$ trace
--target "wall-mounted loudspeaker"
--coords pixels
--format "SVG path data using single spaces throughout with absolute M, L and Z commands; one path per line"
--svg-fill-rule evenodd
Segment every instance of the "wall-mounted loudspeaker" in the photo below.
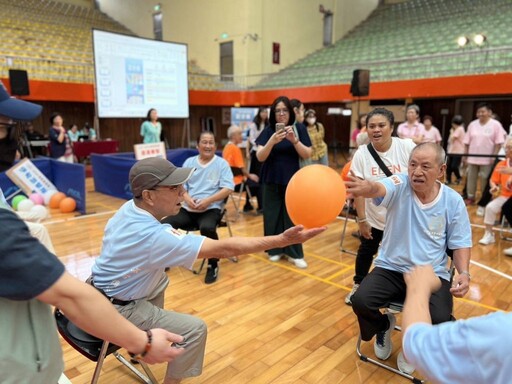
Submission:
M 370 78 L 370 71 L 362 69 L 357 69 L 353 71 L 353 76 L 351 85 L 350 92 L 353 96 L 369 96 Z
M 26 70 L 17 70 L 9 69 L 9 79 L 11 90 L 11 95 L 22 96 L 26 96 L 30 95 L 29 86 L 28 75 Z

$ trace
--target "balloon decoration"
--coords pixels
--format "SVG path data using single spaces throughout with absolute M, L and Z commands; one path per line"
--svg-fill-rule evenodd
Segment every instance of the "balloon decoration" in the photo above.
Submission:
M 69 197 L 66 197 L 60 201 L 59 207 L 61 212 L 64 213 L 68 213 L 73 212 L 76 208 L 76 202 L 73 198 Z

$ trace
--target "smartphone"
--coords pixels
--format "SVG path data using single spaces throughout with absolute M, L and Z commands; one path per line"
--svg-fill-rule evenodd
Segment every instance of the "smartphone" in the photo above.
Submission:
M 285 124 L 283 123 L 276 123 L 275 128 L 276 132 L 279 133 L 284 131 L 285 129 Z

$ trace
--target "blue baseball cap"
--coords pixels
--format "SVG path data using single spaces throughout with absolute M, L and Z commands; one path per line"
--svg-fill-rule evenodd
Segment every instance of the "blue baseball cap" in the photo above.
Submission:
M 8 117 L 14 120 L 29 121 L 33 120 L 40 115 L 42 110 L 42 106 L 37 104 L 14 98 L 9 95 L 3 83 L 0 80 L 0 115 Z

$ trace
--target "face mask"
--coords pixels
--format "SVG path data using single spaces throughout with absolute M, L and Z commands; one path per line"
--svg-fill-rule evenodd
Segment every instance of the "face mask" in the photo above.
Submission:
M 307 121 L 309 125 L 314 125 L 316 121 L 316 118 L 312 117 L 314 118 L 308 118 Z

